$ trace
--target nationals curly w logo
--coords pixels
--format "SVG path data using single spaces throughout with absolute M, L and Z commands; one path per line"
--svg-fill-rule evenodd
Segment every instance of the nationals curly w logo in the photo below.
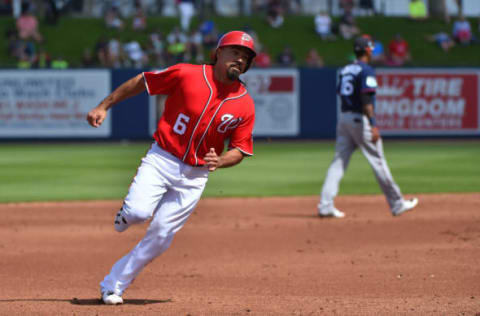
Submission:
M 224 114 L 221 118 L 222 123 L 218 126 L 217 131 L 220 133 L 225 133 L 230 129 L 234 129 L 241 123 L 242 119 L 240 116 L 240 118 L 236 118 L 231 114 Z

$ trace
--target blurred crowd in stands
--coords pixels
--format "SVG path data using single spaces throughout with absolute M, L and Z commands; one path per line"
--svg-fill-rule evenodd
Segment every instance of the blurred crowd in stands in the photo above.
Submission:
M 86 49 L 83 67 L 95 66 L 95 60 L 100 67 L 131 67 L 135 68 L 168 66 L 176 63 L 185 62 L 201 63 L 210 61 L 218 40 L 223 34 L 211 19 L 203 19 L 196 27 L 192 27 L 191 20 L 196 13 L 195 0 L 177 0 L 177 7 L 179 15 L 179 24 L 169 31 L 158 29 L 149 33 L 147 42 L 143 45 L 134 38 L 122 43 L 117 37 L 106 38 L 102 36 L 98 39 L 93 51 Z M 261 41 L 256 31 L 248 25 L 244 25 L 239 28 L 251 35 L 254 40 L 258 55 L 254 67 L 270 67 L 274 66 L 291 67 L 298 65 L 296 58 L 291 48 L 287 46 L 275 57 L 270 56 L 269 50 Z M 136 11 L 130 26 L 126 25 L 120 14 L 120 10 L 114 6 L 109 7 L 105 18 L 105 27 L 120 29 L 127 27 L 140 32 L 147 30 L 147 20 L 140 1 L 136 1 Z M 288 7 L 283 0 L 267 0 L 263 5 L 257 4 L 254 9 L 265 13 L 266 22 L 273 28 L 279 28 L 283 25 L 284 15 Z M 304 63 L 315 66 L 323 66 L 323 61 L 320 55 L 312 48 L 311 56 Z
M 332 22 L 332 18 L 324 11 L 319 12 L 314 18 L 315 30 L 318 36 L 325 41 L 333 41 L 339 39 L 349 40 L 362 33 L 362 31 L 356 22 L 353 12 L 354 9 L 368 16 L 375 14 L 373 4 L 373 0 L 359 0 L 359 8 L 355 8 L 355 2 L 352 0 L 340 0 L 340 5 L 343 9 L 343 13 L 340 19 L 336 24 Z M 382 42 L 375 37 L 375 34 L 369 34 L 373 37 L 375 44 L 375 48 L 373 52 L 372 59 L 373 64 L 393 67 L 407 65 L 412 61 L 409 45 L 399 30 L 389 41 L 385 49 Z M 453 24 L 452 30 L 450 34 L 442 31 L 432 34 L 426 34 L 425 39 L 430 42 L 436 43 L 444 52 L 447 52 L 456 45 L 469 45 L 479 43 L 479 40 L 473 35 L 472 28 L 469 21 L 465 17 L 459 8 L 459 14 Z M 426 6 L 424 0 L 410 0 L 409 7 L 409 19 L 413 22 L 421 23 L 429 18 Z M 456 0 L 457 4 L 460 8 L 461 0 Z M 445 15 L 446 22 L 449 23 L 449 16 Z M 480 33 L 480 19 L 479 21 L 478 28 Z M 349 58 L 355 58 L 352 54 Z
M 220 34 L 211 20 L 205 20 L 197 27 L 191 28 L 191 20 L 195 13 L 194 0 L 178 0 L 179 24 L 167 32 L 161 29 L 147 30 L 147 18 L 140 1 L 136 0 L 135 4 L 136 10 L 131 20 L 131 26 L 127 24 L 120 14 L 119 8 L 113 5 L 108 8 L 105 17 L 105 27 L 120 30 L 127 28 L 147 35 L 147 43 L 140 43 L 137 38 L 132 37 L 122 42 L 116 35 L 109 38 L 103 36 L 99 37 L 93 49 L 86 48 L 82 63 L 85 68 L 95 66 L 117 68 L 123 67 L 140 68 L 149 66 L 154 67 L 162 67 L 181 62 L 191 62 L 200 63 L 208 60 L 204 52 L 213 49 Z
M 45 48 L 45 39 L 39 29 L 39 21 L 35 14 L 35 8 L 30 1 L 23 1 L 21 4 L 21 12 L 19 16 L 15 21 L 15 25 L 7 29 L 5 36 L 7 39 L 7 45 L 8 55 L 16 59 L 18 68 L 24 69 L 35 68 L 47 68 L 64 69 L 69 68 L 69 63 L 62 55 L 50 56 Z M 56 23 L 56 15 L 47 15 L 48 23 Z
M 149 26 L 147 16 L 143 0 L 130 0 L 134 9 L 129 17 L 122 15 L 121 5 L 126 1 L 104 0 L 103 21 L 106 35 L 97 35 L 96 43 L 90 47 L 85 47 L 79 67 L 112 68 L 144 68 L 148 67 L 161 68 L 180 62 L 209 63 L 218 40 L 224 30 L 219 30 L 213 21 L 206 15 L 197 13 L 198 3 L 202 0 L 174 0 L 179 24 L 168 30 Z M 63 55 L 51 56 L 44 45 L 48 40 L 40 31 L 35 5 L 40 0 L 23 0 L 20 13 L 15 24 L 6 33 L 8 44 L 8 55 L 16 59 L 18 68 L 53 68 L 62 69 L 71 67 Z M 326 10 L 321 10 L 313 16 L 312 31 L 318 35 L 319 40 L 329 42 L 351 40 L 363 32 L 356 22 L 356 15 L 371 16 L 376 14 L 372 0 L 339 0 L 340 17 L 333 19 Z M 322 67 L 326 65 L 314 42 L 304 58 L 298 60 L 292 48 L 286 44 L 277 56 L 271 56 L 270 49 L 262 41 L 255 30 L 249 24 L 239 27 L 255 39 L 258 54 L 254 66 L 259 68 L 304 66 L 309 67 Z M 373 63 L 377 65 L 392 66 L 408 65 L 412 60 L 409 45 L 399 30 L 385 46 L 371 33 L 375 41 L 375 49 L 373 55 Z M 280 31 L 289 14 L 298 14 L 301 0 L 252 0 L 252 11 L 264 14 L 267 26 Z M 439 32 L 425 35 L 425 40 L 434 43 L 446 52 L 458 45 L 468 45 L 479 42 L 472 32 L 471 24 L 460 12 L 454 23 L 451 33 Z M 421 23 L 429 18 L 424 0 L 410 0 L 409 11 L 412 22 Z M 59 11 L 54 0 L 45 0 L 45 23 L 56 24 L 59 17 Z M 126 30 L 140 36 L 117 36 Z M 192 24 L 193 16 L 198 16 L 198 23 Z

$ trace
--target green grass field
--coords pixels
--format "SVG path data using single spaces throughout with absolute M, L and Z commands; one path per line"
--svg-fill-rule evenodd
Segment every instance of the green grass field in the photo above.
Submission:
M 109 199 L 123 199 L 142 157 L 149 148 L 149 143 L 76 143 L 0 144 L 0 202 Z M 211 175 L 204 196 L 209 197 L 315 195 L 319 193 L 325 174 L 334 152 L 333 142 L 319 141 L 293 141 L 285 142 L 277 141 L 267 142 L 258 140 L 255 144 L 255 156 L 245 159 L 240 165 L 233 168 L 219 170 Z M 391 170 L 403 193 L 468 192 L 480 192 L 480 141 L 474 140 L 425 141 L 421 140 L 401 141 L 386 139 L 385 144 L 385 151 Z M 379 194 L 380 191 L 370 167 L 360 152 L 356 152 L 352 158 L 349 168 L 342 182 L 340 194 Z

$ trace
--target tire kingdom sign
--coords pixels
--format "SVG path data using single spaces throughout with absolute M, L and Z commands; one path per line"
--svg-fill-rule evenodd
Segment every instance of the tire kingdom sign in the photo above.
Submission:
M 378 85 L 376 97 L 376 113 L 377 123 L 383 134 L 388 135 L 453 135 L 480 134 L 479 113 L 479 72 L 458 69 L 454 70 L 414 69 L 377 69 L 377 75 Z

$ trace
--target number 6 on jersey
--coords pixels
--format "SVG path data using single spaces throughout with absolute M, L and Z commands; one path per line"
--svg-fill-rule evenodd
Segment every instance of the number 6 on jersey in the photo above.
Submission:
M 177 119 L 173 128 L 174 132 L 180 135 L 182 135 L 186 132 L 187 126 L 188 121 L 189 123 L 190 118 L 184 114 L 182 113 L 180 113 L 177 118 Z
M 343 77 L 342 78 L 340 91 L 342 96 L 343 95 L 348 96 L 352 94 L 354 90 L 354 86 L 353 83 L 354 77 L 351 75 L 346 75 Z

